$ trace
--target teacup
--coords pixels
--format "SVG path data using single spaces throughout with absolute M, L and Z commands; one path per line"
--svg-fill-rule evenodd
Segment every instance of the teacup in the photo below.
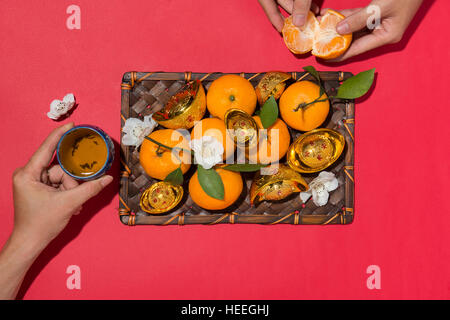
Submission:
M 74 127 L 66 132 L 61 138 L 58 143 L 56 152 L 58 161 L 63 171 L 73 178 L 80 180 L 93 180 L 105 174 L 110 168 L 114 159 L 114 144 L 108 135 L 101 129 L 95 126 L 89 125 L 80 125 Z

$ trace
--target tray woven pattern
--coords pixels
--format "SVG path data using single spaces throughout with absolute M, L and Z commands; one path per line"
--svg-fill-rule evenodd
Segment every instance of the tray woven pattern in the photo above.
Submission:
M 156 181 L 145 174 L 139 162 L 139 152 L 133 147 L 121 145 L 121 176 L 119 198 L 119 215 L 122 223 L 129 226 L 138 225 L 166 225 L 203 224 L 210 225 L 228 223 L 266 224 L 270 225 L 281 224 L 348 224 L 353 221 L 354 193 L 354 101 L 331 100 L 330 114 L 322 127 L 330 128 L 338 131 L 345 136 L 346 146 L 339 160 L 326 170 L 334 172 L 340 183 L 338 189 L 330 193 L 330 197 L 327 205 L 318 207 L 310 200 L 303 204 L 297 194 L 282 201 L 276 202 L 265 201 L 251 208 L 248 191 L 254 174 L 242 174 L 247 186 L 236 203 L 225 211 L 214 212 L 205 210 L 196 205 L 190 198 L 185 184 L 185 196 L 175 210 L 165 215 L 150 215 L 142 211 L 139 206 L 139 200 L 142 192 Z M 142 117 L 160 110 L 170 98 L 174 94 L 188 81 L 199 79 L 207 91 L 212 81 L 223 75 L 223 73 L 197 73 L 187 72 L 177 73 L 155 72 L 126 72 L 123 77 L 121 87 L 121 129 L 128 117 Z M 347 72 L 319 72 L 327 94 L 334 94 L 342 81 L 352 76 Z M 265 73 L 240 73 L 239 75 L 247 79 L 255 86 Z M 293 81 L 306 80 L 315 80 L 312 76 L 304 72 L 291 72 Z M 290 129 L 292 141 L 302 133 L 295 130 Z M 302 174 L 307 182 L 311 181 L 317 174 Z M 195 166 L 185 176 L 185 183 L 194 171 Z

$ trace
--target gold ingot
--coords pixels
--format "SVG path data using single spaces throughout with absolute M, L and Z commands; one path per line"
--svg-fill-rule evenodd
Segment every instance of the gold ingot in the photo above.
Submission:
M 345 140 L 342 134 L 334 130 L 322 128 L 310 131 L 303 134 L 292 143 L 287 152 L 287 162 L 290 167 L 295 170 L 302 173 L 312 173 L 321 171 L 325 169 L 335 162 L 340 156 L 345 146 Z
M 271 95 L 276 99 L 280 98 L 286 86 L 286 81 L 290 79 L 291 75 L 287 73 L 283 72 L 275 71 L 271 71 L 273 72 L 268 72 L 264 75 L 256 86 L 255 90 L 259 104 L 262 106 Z
M 273 174 L 269 171 L 268 174 L 263 175 L 259 172 L 256 174 L 250 188 L 250 202 L 252 206 L 256 205 L 265 200 L 272 201 L 282 200 L 293 193 L 305 191 L 309 189 L 309 186 L 300 174 L 284 164 L 280 164 L 276 165 L 273 165 L 262 170 L 273 170 Z
M 140 206 L 143 211 L 147 213 L 154 214 L 158 214 L 165 213 L 171 210 L 177 206 L 180 202 L 183 196 L 184 191 L 182 186 L 173 184 L 169 182 L 164 181 L 160 181 L 152 185 L 142 193 L 140 200 Z
M 153 119 L 159 124 L 167 128 L 174 129 L 189 129 L 193 127 L 195 122 L 202 119 L 206 111 L 206 97 L 204 89 L 200 81 L 196 79 L 195 81 L 187 83 L 179 92 L 172 96 L 163 109 L 153 114 Z
M 252 146 L 256 144 L 258 140 L 258 126 L 255 120 L 246 112 L 235 108 L 233 108 L 228 110 L 225 114 L 224 119 L 227 132 L 237 145 L 239 147 L 247 147 Z

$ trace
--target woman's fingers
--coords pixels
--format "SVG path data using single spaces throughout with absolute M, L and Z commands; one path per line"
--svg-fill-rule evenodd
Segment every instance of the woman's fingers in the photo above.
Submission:
M 348 50 L 341 56 L 335 59 L 328 61 L 333 62 L 339 62 L 350 58 L 376 48 L 390 43 L 389 39 L 374 32 L 372 32 L 358 39 L 354 40 Z
M 347 17 L 361 10 L 361 8 L 354 8 L 352 9 L 346 9 L 339 11 L 343 16 Z M 320 22 L 323 15 L 325 15 L 329 8 L 325 8 L 321 10 L 320 11 L 320 16 L 317 16 L 318 21 Z
M 278 8 L 278 4 L 273 0 L 259 0 L 259 2 L 272 24 L 280 33 L 282 29 L 284 24 L 284 19 L 280 12 Z
M 287 13 L 292 14 L 294 4 L 294 0 L 278 0 L 278 3 Z
M 294 0 L 278 0 L 278 4 L 287 12 L 290 14 L 292 14 L 294 5 Z M 313 12 L 314 14 L 318 14 L 320 12 L 320 8 L 319 7 L 316 3 L 312 2 L 309 10 Z
M 292 14 L 293 18 L 293 23 L 298 26 L 303 26 L 307 19 L 308 12 L 311 11 L 318 15 L 320 8 L 311 0 L 277 0 L 279 1 L 271 0 L 258 0 L 264 11 L 271 22 L 276 29 L 281 33 L 284 23 L 284 18 L 279 9 L 278 6 L 281 6 L 287 13 Z
M 346 34 L 353 33 L 353 42 L 347 51 L 341 56 L 335 59 L 329 60 L 331 62 L 338 62 L 346 60 L 352 57 L 373 49 L 388 43 L 388 41 L 384 35 L 367 31 L 367 19 L 370 17 L 365 8 L 354 8 L 342 10 L 339 12 L 347 18 L 338 24 L 336 29 L 339 34 Z M 328 9 L 323 9 L 320 14 L 324 15 Z
M 340 13 L 346 17 L 350 17 L 349 16 L 354 14 L 357 12 L 358 12 L 362 10 L 362 8 L 354 8 L 350 9 L 346 9 L 339 11 Z
M 315 3 L 313 2 L 311 3 L 311 7 L 310 9 L 313 13 L 317 15 L 318 13 L 319 15 L 320 10 L 319 6 Z
M 350 9 L 344 9 L 339 11 L 339 13 L 340 13 L 346 17 L 347 17 L 361 10 L 363 8 L 352 8 Z M 325 8 L 320 10 L 320 15 L 322 16 L 331 8 Z
M 68 130 L 73 127 L 74 123 L 69 123 L 53 130 L 50 134 L 44 141 L 38 149 L 32 156 L 29 161 L 25 166 L 24 169 L 32 175 L 35 180 L 40 180 L 42 172 L 48 165 L 52 158 L 57 145 L 59 140 L 64 133 Z
M 112 182 L 113 178 L 112 176 L 107 175 L 98 179 L 90 181 L 85 182 L 82 184 L 70 190 L 64 191 L 64 201 L 70 204 L 71 207 L 79 207 L 88 200 L 96 195 L 105 187 Z
M 343 14 L 347 17 L 336 26 L 336 31 L 341 34 L 347 34 L 355 32 L 360 30 L 366 27 L 369 16 L 365 8 L 352 12 L 351 14 L 349 10 L 347 14 Z
M 294 0 L 294 4 L 292 13 L 293 19 L 293 24 L 299 27 L 303 26 L 306 22 L 308 13 L 310 11 L 311 5 L 312 0 Z
M 77 181 L 65 173 L 59 165 L 54 166 L 48 170 L 48 174 L 49 182 L 54 185 L 57 184 L 61 186 L 63 191 L 64 190 L 69 190 L 74 188 L 78 186 L 79 185 Z

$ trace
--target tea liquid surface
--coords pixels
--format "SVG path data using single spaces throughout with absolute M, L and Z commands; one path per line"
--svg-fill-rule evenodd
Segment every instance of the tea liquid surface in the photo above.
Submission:
M 94 174 L 102 168 L 106 161 L 107 157 L 107 148 L 105 143 L 101 136 L 94 131 L 83 128 L 70 133 L 63 142 L 63 144 L 60 149 L 60 158 L 62 163 L 66 170 L 77 176 L 81 176 L 86 177 Z

